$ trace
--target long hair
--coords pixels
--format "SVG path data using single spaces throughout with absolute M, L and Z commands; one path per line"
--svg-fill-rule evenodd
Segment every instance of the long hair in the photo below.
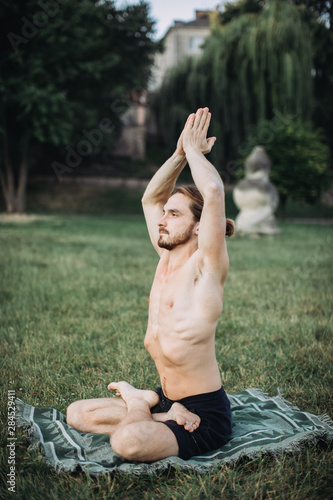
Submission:
M 173 194 L 179 193 L 185 196 L 190 199 L 190 209 L 193 214 L 196 221 L 200 220 L 203 207 L 204 203 L 203 197 L 198 189 L 194 184 L 189 186 L 180 186 L 176 188 L 173 192 Z M 225 232 L 226 237 L 230 237 L 234 234 L 235 226 L 234 222 L 230 219 L 226 219 L 226 234 Z

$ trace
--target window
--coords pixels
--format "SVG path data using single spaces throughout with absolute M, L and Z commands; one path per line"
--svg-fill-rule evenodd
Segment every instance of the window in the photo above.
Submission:
M 202 45 L 204 41 L 204 38 L 201 36 L 192 36 L 194 37 L 190 37 L 189 44 L 190 53 L 191 52 L 199 52 Z

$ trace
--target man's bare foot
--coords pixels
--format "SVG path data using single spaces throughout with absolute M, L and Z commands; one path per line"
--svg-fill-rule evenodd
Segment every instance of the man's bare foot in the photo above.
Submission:
M 153 414 L 157 421 L 161 421 L 174 420 L 176 421 L 178 425 L 183 425 L 186 430 L 192 432 L 198 428 L 200 424 L 200 417 L 186 409 L 186 407 L 179 403 L 174 403 L 170 409 L 167 413 L 159 414 Z
M 116 392 L 116 395 L 122 397 L 122 398 L 128 406 L 129 401 L 133 399 L 133 398 L 138 399 L 144 400 L 148 404 L 150 409 L 159 402 L 159 397 L 157 393 L 153 391 L 149 390 L 143 390 L 137 389 L 125 381 L 120 382 L 113 382 L 108 385 L 108 389 Z

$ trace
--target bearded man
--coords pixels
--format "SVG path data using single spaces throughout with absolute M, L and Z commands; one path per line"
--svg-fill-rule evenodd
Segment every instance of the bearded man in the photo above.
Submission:
M 78 430 L 108 434 L 113 451 L 127 460 L 149 462 L 176 455 L 185 460 L 220 447 L 230 439 L 232 424 L 230 404 L 222 385 L 220 373 L 215 354 L 215 331 L 223 304 L 223 287 L 229 264 L 225 237 L 233 235 L 234 225 L 225 215 L 224 187 L 218 172 L 205 157 L 214 145 L 216 137 L 206 138 L 211 116 L 208 108 L 201 108 L 189 116 L 174 153 L 152 178 L 143 196 L 142 204 L 151 241 L 159 256 L 159 260 L 149 299 L 149 316 L 144 345 L 153 359 L 160 377 L 161 387 L 156 391 L 136 389 L 126 382 L 113 382 L 108 386 L 118 397 L 77 401 L 67 408 L 67 422 Z M 188 162 L 195 186 L 174 189 L 178 176 Z

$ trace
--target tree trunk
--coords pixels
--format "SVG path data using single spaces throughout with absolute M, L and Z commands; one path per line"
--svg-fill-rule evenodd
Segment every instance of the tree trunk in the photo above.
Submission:
M 13 213 L 24 213 L 26 210 L 26 189 L 27 183 L 28 161 L 28 149 L 27 145 L 24 146 L 17 175 L 17 179 L 15 179 L 15 172 L 13 162 L 10 157 L 7 137 L 5 135 L 4 142 L 4 170 L 0 172 L 0 178 L 2 190 L 4 196 L 6 207 L 6 212 L 10 214 Z
M 15 192 L 14 171 L 13 166 L 10 157 L 9 152 L 8 141 L 6 135 L 4 137 L 4 172 L 0 171 L 0 176 L 2 189 L 5 200 L 7 213 L 14 213 L 15 209 L 15 197 L 14 190 Z
M 27 164 L 28 148 L 25 144 L 22 154 L 20 164 L 18 180 L 18 184 L 16 196 L 16 211 L 19 213 L 25 213 L 26 209 L 26 195 L 28 163 Z

